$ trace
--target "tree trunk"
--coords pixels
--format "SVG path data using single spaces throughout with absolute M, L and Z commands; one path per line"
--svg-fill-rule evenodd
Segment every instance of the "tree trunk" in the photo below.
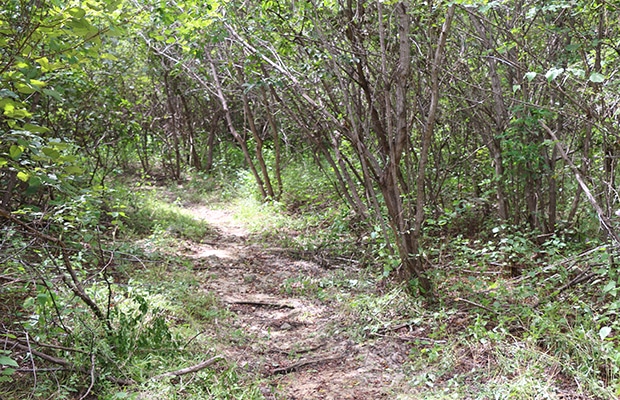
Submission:
M 239 134 L 234 126 L 231 114 L 225 97 L 223 91 L 216 67 L 212 59 L 208 50 L 206 52 L 211 68 L 213 80 L 216 86 L 217 95 L 221 103 L 222 107 L 230 133 L 240 146 L 244 155 L 244 157 L 255 179 L 263 200 L 267 199 L 267 194 L 265 190 L 264 184 L 254 164 L 248 149 L 247 144 L 243 137 Z
M 279 200 L 283 190 L 283 186 L 281 174 L 281 147 L 279 134 L 275 119 L 272 113 L 271 106 L 265 89 L 261 87 L 261 91 L 265 108 L 266 115 L 270 129 L 271 129 L 274 146 L 274 155 L 275 159 L 274 172 L 277 184 L 277 189 L 274 193 L 274 199 Z
M 244 90 L 242 97 L 243 105 L 247 123 L 248 123 L 250 132 L 255 142 L 255 156 L 262 175 L 262 180 L 267 194 L 270 199 L 274 199 L 275 196 L 262 151 L 263 145 L 263 141 L 258 131 L 254 120 L 254 116 L 249 104 L 249 100 L 247 95 Z M 243 71 L 239 68 L 237 68 L 239 79 L 243 79 Z

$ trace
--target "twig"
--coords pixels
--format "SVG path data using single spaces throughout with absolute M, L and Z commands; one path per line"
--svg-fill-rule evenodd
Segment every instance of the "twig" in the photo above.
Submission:
M 495 275 L 502 274 L 502 271 L 477 271 L 471 270 L 463 269 L 459 271 L 473 274 L 484 275 Z
M 483 305 L 466 299 L 460 298 L 455 298 L 455 301 L 458 301 L 466 303 L 485 310 L 495 314 L 495 311 Z
M 188 348 L 186 347 L 195 339 L 202 334 L 206 332 L 207 331 L 200 331 L 188 340 L 182 347 L 182 349 Z
M 409 327 L 415 323 L 409 322 L 405 322 L 403 323 L 391 326 L 384 327 L 379 329 L 379 332 L 381 332 L 396 331 L 402 328 Z
M 37 386 L 37 379 L 36 366 L 34 362 L 34 358 L 30 356 L 33 373 L 33 390 L 30 395 L 29 400 L 33 396 L 36 390 Z M 26 340 L 30 355 L 31 353 L 32 355 L 32 351 L 28 332 L 25 332 L 26 336 Z
M 304 360 L 293 364 L 286 367 L 274 369 L 272 372 L 273 375 L 280 374 L 287 374 L 305 366 L 315 364 L 327 362 L 334 361 L 342 359 L 345 355 L 338 355 L 338 356 L 323 358 Z
M 600 222 L 603 227 L 614 242 L 616 246 L 620 244 L 620 237 L 613 226 L 613 225 L 609 218 L 603 210 L 589 189 L 581 173 L 566 153 L 554 132 L 540 119 L 539 123 L 555 143 L 556 147 L 565 161 L 573 172 L 580 187 L 585 194 L 592 207 L 596 212 Z
M 597 275 L 597 273 L 596 272 L 592 272 L 586 273 L 589 271 L 587 270 L 581 273 L 569 282 L 561 287 L 555 292 L 554 291 L 554 295 L 558 295 L 560 294 L 565 290 L 571 287 L 580 283 L 588 281 L 588 280 Z
M 152 379 L 159 379 L 165 377 L 175 376 L 179 376 L 199 371 L 221 360 L 224 360 L 224 358 L 218 355 L 217 355 L 207 360 L 193 366 L 181 369 L 174 371 L 167 372 L 159 375 L 154 376 Z
M 0 275 L 0 280 L 4 280 L 8 281 L 7 283 L 3 283 L 2 286 L 7 286 L 11 285 L 15 283 L 21 283 L 26 282 L 28 281 L 19 278 L 11 277 L 13 276 Z
M 77 370 L 77 368 L 70 362 L 64 359 L 55 357 L 31 348 L 18 342 L 7 339 L 4 339 L 6 343 L 12 346 L 19 348 L 19 349 L 28 351 L 31 354 L 39 357 L 54 364 L 60 365 L 67 368 L 71 370 Z
M 90 354 L 86 351 L 80 349 L 63 346 L 50 344 L 43 343 L 33 340 L 30 341 L 35 344 L 37 346 L 59 350 L 61 350 L 85 354 Z M 23 344 L 23 340 L 22 340 L 18 339 L 14 339 L 16 340 L 22 344 Z
M 296 307 L 291 305 L 285 304 L 274 303 L 261 301 L 241 300 L 237 300 L 239 301 L 225 301 L 230 304 L 249 305 L 260 306 L 265 307 L 286 308 L 293 309 Z
M 77 367 L 69 361 L 64 359 L 55 357 L 34 349 L 29 349 L 28 346 L 24 345 L 12 340 L 4 339 L 4 342 L 9 345 L 16 347 L 22 350 L 29 351 L 33 355 L 43 359 L 54 364 L 60 365 L 62 366 L 61 370 L 75 371 L 83 373 L 88 373 L 84 368 Z M 123 379 L 112 376 L 106 376 L 105 379 L 116 384 L 125 386 L 134 385 L 136 382 L 130 379 Z M 37 369 L 35 371 L 50 371 L 53 369 Z
M 95 354 L 93 351 L 91 354 L 91 360 L 90 377 L 91 379 L 90 384 L 88 388 L 84 394 L 78 399 L 80 400 L 84 400 L 90 393 L 95 383 L 95 376 L 96 378 L 95 371 Z
M 596 272 L 591 272 L 591 265 L 589 268 L 581 272 L 571 280 L 553 292 L 549 294 L 546 298 L 548 300 L 556 297 L 569 288 L 578 284 L 585 282 L 598 275 Z M 539 306 L 542 301 L 538 300 L 531 306 L 535 308 Z
M 72 369 L 62 368 L 64 367 L 60 367 L 56 368 L 38 368 L 34 369 L 30 368 L 19 368 L 14 370 L 17 372 L 25 372 L 29 373 L 44 372 L 54 372 L 69 371 L 73 371 Z

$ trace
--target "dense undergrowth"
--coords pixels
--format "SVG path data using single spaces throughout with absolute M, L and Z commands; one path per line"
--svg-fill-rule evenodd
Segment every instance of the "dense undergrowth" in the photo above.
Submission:
M 360 343 L 404 328 L 416 333 L 409 342 L 410 354 L 403 367 L 409 389 L 400 398 L 515 398 L 519 399 L 556 398 L 563 391 L 582 394 L 588 398 L 615 398 L 620 394 L 618 333 L 619 284 L 613 251 L 601 241 L 585 243 L 555 236 L 536 242 L 536 236 L 498 226 L 468 236 L 451 232 L 462 223 L 457 216 L 427 227 L 424 252 L 435 284 L 436 302 L 410 296 L 408 289 L 392 281 L 392 272 L 398 267 L 374 229 L 351 218 L 314 176 L 295 173 L 295 190 L 279 202 L 259 203 L 248 185 L 218 186 L 212 179 L 198 176 L 168 186 L 138 185 L 134 179 L 120 180 L 111 188 L 87 191 L 56 207 L 63 211 L 38 223 L 45 234 L 34 233 L 24 224 L 3 225 L 2 253 L 3 257 L 1 331 L 4 344 L 0 358 L 0 398 L 83 398 L 93 394 L 102 399 L 139 398 L 168 398 L 261 399 L 261 378 L 229 362 L 218 363 L 187 378 L 163 376 L 166 372 L 194 365 L 214 355 L 215 341 L 247 340 L 244 333 L 230 327 L 233 317 L 213 294 L 201 292 L 191 261 L 182 255 L 185 243 L 204 241 L 217 234 L 206 222 L 191 217 L 183 206 L 200 203 L 229 208 L 251 231 L 250 241 L 297 251 L 298 255 L 326 265 L 346 262 L 355 266 L 355 273 L 336 270 L 327 278 L 301 277 L 283 283 L 282 291 L 329 302 L 342 317 L 338 330 Z M 204 326 L 217 323 L 226 334 L 208 338 L 200 334 Z

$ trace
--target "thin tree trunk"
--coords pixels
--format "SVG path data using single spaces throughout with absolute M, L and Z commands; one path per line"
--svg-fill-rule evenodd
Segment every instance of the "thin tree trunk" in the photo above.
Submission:
M 442 28 L 431 67 L 431 100 L 423 135 L 422 146 L 420 152 L 418 164 L 416 208 L 415 220 L 412 241 L 412 254 L 416 255 L 415 264 L 415 268 L 410 268 L 419 276 L 421 276 L 422 264 L 422 260 L 419 254 L 419 239 L 421 235 L 421 229 L 424 219 L 425 192 L 424 187 L 426 171 L 426 167 L 430 145 L 432 140 L 435 126 L 440 94 L 439 85 L 439 71 L 443 63 L 445 45 L 455 11 L 455 4 L 449 6 Z M 420 282 L 423 289 L 429 291 L 429 295 L 433 296 L 428 278 L 425 278 L 425 282 Z
M 255 142 L 255 156 L 262 175 L 262 180 L 264 184 L 266 192 L 270 199 L 274 199 L 275 196 L 262 151 L 263 145 L 263 141 L 259 134 L 254 120 L 254 116 L 249 104 L 249 100 L 247 94 L 244 92 L 242 96 L 244 111 L 252 136 Z M 243 78 L 242 72 L 239 67 L 238 72 L 239 77 Z
M 504 170 L 500 144 L 493 136 L 482 129 L 480 133 L 493 159 L 495 174 L 495 183 L 499 217 L 503 221 L 508 221 L 508 208 L 506 198 L 504 191 L 504 184 L 503 180 Z M 495 121 L 495 130 L 499 133 L 503 132 L 508 119 L 508 112 L 503 97 L 503 92 L 501 83 L 501 79 L 497 71 L 495 58 L 490 56 L 486 58 L 489 69 L 489 74 L 493 98 L 493 106 Z M 484 48 L 489 51 L 494 48 L 488 39 L 486 29 L 479 20 L 477 15 L 471 14 L 470 20 L 475 28 Z
M 210 64 L 214 82 L 216 86 L 217 95 L 221 103 L 228 127 L 231 134 L 241 147 L 246 161 L 255 179 L 263 200 L 267 199 L 267 194 L 265 190 L 264 184 L 258 172 L 255 167 L 247 146 L 246 142 L 237 131 L 233 123 L 232 118 L 225 96 L 224 96 L 221 84 L 216 67 L 210 55 L 209 51 L 206 51 L 207 56 Z
M 177 120 L 176 109 L 173 103 L 174 90 L 172 90 L 170 80 L 169 82 L 168 72 L 164 72 L 164 81 L 166 93 L 166 100 L 171 120 L 171 134 L 173 142 L 173 149 L 175 158 L 172 170 L 174 179 L 179 181 L 181 168 L 180 161 L 181 157 L 180 152 L 180 147 L 177 128 Z
M 215 140 L 219 123 L 221 116 L 220 110 L 212 114 L 212 119 L 210 125 L 210 129 L 207 141 L 207 151 L 205 167 L 205 172 L 211 172 L 213 167 L 213 159 Z
M 279 199 L 283 191 L 283 186 L 281 174 L 281 147 L 279 134 L 275 119 L 272 113 L 271 106 L 265 89 L 261 87 L 261 90 L 267 118 L 272 134 L 274 145 L 275 158 L 274 173 L 278 187 L 274 197 L 277 201 Z
M 202 165 L 200 157 L 197 150 L 195 141 L 196 141 L 193 121 L 192 117 L 192 113 L 189 108 L 185 96 L 181 95 L 180 98 L 183 109 L 185 114 L 185 118 L 188 131 L 187 133 L 188 137 L 189 152 L 191 165 L 198 171 L 202 170 Z

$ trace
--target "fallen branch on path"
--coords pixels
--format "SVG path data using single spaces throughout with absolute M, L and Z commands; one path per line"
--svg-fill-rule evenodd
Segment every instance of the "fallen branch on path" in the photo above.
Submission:
M 152 379 L 157 380 L 166 377 L 179 376 L 199 371 L 221 360 L 224 360 L 224 358 L 218 355 L 213 357 L 196 365 L 174 371 L 168 372 L 154 376 Z
M 315 359 L 305 360 L 300 361 L 289 366 L 275 369 L 272 372 L 273 375 L 280 374 L 287 374 L 297 370 L 302 367 L 315 364 L 340 360 L 345 357 L 342 355 L 338 355 L 338 356 L 322 358 Z
M 226 301 L 226 303 L 230 304 L 249 305 L 265 307 L 284 308 L 294 309 L 296 307 L 288 304 L 285 304 L 275 303 L 262 301 L 244 300 L 232 300 L 230 301 Z

